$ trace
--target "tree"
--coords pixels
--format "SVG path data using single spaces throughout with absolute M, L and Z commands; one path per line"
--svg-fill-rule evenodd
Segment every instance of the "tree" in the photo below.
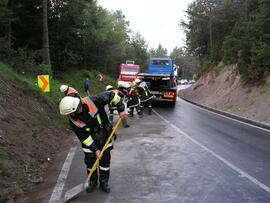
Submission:
M 49 43 L 48 25 L 47 15 L 48 16 L 47 12 L 47 8 L 48 2 L 47 0 L 43 0 L 43 5 L 42 3 L 43 9 L 43 55 L 42 60 L 43 58 L 43 64 L 50 66 L 51 64 L 50 58 Z M 51 67 L 49 67 L 49 72 L 52 77 L 52 74 Z
M 137 33 L 132 33 L 131 39 L 129 40 L 126 51 L 126 60 L 130 59 L 135 61 L 135 63 L 141 65 L 142 69 L 146 68 L 147 60 L 147 49 L 148 45 L 146 41 L 139 32 L 135 32 Z
M 0 3 L 0 44 L 0 55 L 1 57 L 1 54 L 3 59 L 7 58 L 10 59 L 11 51 L 11 37 L 12 39 L 11 27 L 12 17 L 10 9 L 8 7 L 8 0 L 1 0 Z
M 170 56 L 174 61 L 175 64 L 179 65 L 178 75 L 182 78 L 188 79 L 192 79 L 194 74 L 198 71 L 199 63 L 198 58 L 190 55 L 182 48 L 175 47 L 171 53 Z
M 156 49 L 153 48 L 149 50 L 149 56 L 152 57 L 168 57 L 167 49 L 162 47 L 162 46 L 160 43 Z
M 222 57 L 221 48 L 225 36 L 229 34 L 238 20 L 240 16 L 240 12 L 241 4 L 239 1 L 227 0 L 197 0 L 190 4 L 186 12 L 188 16 L 188 22 L 181 21 L 181 25 L 185 30 L 187 41 L 187 46 L 188 50 L 192 55 L 197 56 L 202 60 L 203 59 L 208 58 L 212 61 L 219 61 Z

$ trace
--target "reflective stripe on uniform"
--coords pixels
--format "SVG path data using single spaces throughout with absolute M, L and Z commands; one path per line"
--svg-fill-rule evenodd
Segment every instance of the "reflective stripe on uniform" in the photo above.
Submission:
M 132 95 L 131 94 L 133 90 L 133 88 L 130 88 L 129 93 L 128 91 L 128 95 Z
M 69 87 L 67 92 L 66 95 L 67 96 L 72 93 L 77 93 L 77 92 L 74 88 L 70 87 Z
M 97 114 L 97 119 L 99 124 L 101 125 L 102 123 L 101 119 L 99 114 Z
M 87 153 L 94 153 L 94 152 L 87 148 L 82 148 L 83 151 Z
M 90 173 L 91 169 L 91 168 L 87 168 L 87 169 Z M 96 166 L 94 169 L 95 172 L 96 168 Z
M 148 95 L 148 91 L 147 93 L 146 88 L 142 87 L 146 95 L 147 97 Z
M 113 146 L 112 142 L 108 144 L 106 148 L 106 149 Z
M 83 144 L 87 145 L 85 146 L 90 146 L 94 141 L 93 142 L 92 136 L 89 136 L 88 138 L 83 141 Z
M 86 126 L 87 125 L 83 122 L 79 120 L 75 120 L 71 118 L 70 119 L 74 125 L 75 125 L 80 128 L 82 128 Z
M 99 169 L 105 171 L 109 171 L 110 169 L 110 167 L 105 167 L 99 166 Z
M 139 104 L 140 103 L 137 104 L 128 106 L 129 108 L 133 108 L 138 106 Z
M 144 100 L 141 100 L 142 104 L 143 103 L 153 98 L 155 96 L 152 96 Z
M 89 108 L 89 112 L 87 112 L 91 115 L 90 116 L 94 118 L 97 113 L 98 109 L 95 105 L 93 101 L 88 97 L 85 97 L 81 99 L 83 102 L 83 103 L 87 104 L 88 108 Z
M 115 105 L 120 101 L 120 97 L 118 96 L 118 92 L 117 91 L 113 91 L 115 94 L 113 99 L 111 100 L 110 104 L 112 107 L 113 103 Z

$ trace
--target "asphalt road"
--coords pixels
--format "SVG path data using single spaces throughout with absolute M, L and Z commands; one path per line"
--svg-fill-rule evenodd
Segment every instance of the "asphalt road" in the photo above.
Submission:
M 112 152 L 111 174 L 110 178 L 111 194 L 106 194 L 98 189 L 91 194 L 84 192 L 71 202 L 77 203 L 84 202 L 113 202 L 117 203 L 162 202 L 237 202 L 270 202 L 270 132 L 265 130 L 230 119 L 197 107 L 178 98 L 175 108 L 163 103 L 153 105 L 155 112 L 151 115 L 146 115 L 140 120 L 137 115 L 129 120 L 130 128 L 120 128 L 117 133 L 118 138 L 115 144 L 115 148 Z M 82 152 L 78 149 L 74 156 L 67 179 L 63 188 L 63 192 L 84 181 L 86 174 Z

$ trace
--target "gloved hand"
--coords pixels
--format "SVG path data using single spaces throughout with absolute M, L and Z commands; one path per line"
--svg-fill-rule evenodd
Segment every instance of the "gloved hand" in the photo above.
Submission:
M 117 139 L 117 135 L 115 133 L 113 137 L 114 141 L 118 140 Z

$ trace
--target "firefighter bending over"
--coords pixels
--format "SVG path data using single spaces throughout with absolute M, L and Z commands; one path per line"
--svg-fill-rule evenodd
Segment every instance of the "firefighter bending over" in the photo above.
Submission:
M 87 168 L 87 174 L 89 173 L 97 158 L 100 157 L 100 153 L 102 148 L 105 144 L 109 136 L 112 131 L 112 126 L 108 119 L 107 115 L 105 111 L 104 106 L 108 104 L 114 104 L 117 108 L 120 117 L 123 118 L 125 117 L 125 107 L 123 103 L 121 98 L 117 94 L 112 91 L 108 91 L 97 94 L 85 97 L 81 99 L 75 97 L 67 96 L 63 98 L 60 102 L 59 107 L 61 115 L 69 115 L 69 122 L 72 129 L 80 140 L 82 148 L 85 156 L 84 160 Z M 108 182 L 110 173 L 110 164 L 111 156 L 110 151 L 113 147 L 112 142 L 110 142 L 107 147 L 102 157 L 99 162 L 99 174 L 96 168 L 90 179 L 87 189 L 87 192 L 91 192 L 97 187 L 99 179 L 100 187 L 104 192 L 109 193 L 110 189 Z

